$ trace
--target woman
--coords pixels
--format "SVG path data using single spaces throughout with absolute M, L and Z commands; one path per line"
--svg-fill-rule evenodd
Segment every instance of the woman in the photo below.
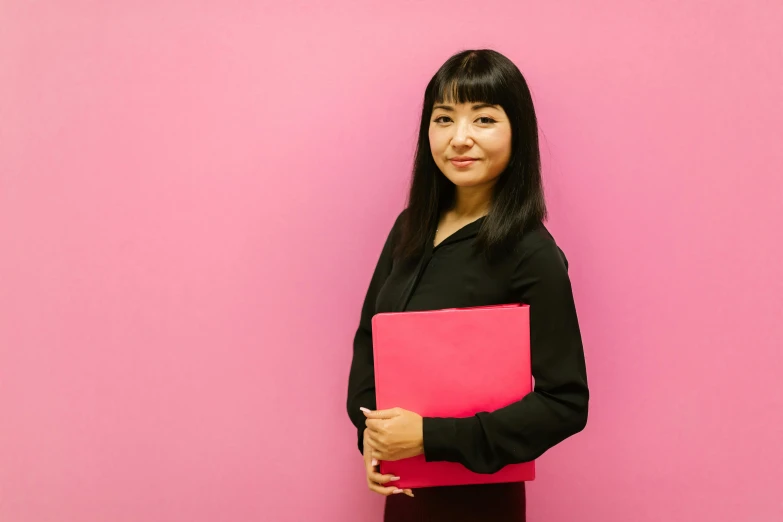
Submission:
M 565 257 L 543 224 L 546 214 L 540 168 L 537 122 L 529 89 L 519 69 L 503 55 L 491 50 L 466 50 L 449 58 L 426 87 L 417 149 L 407 208 L 399 214 L 384 244 L 365 297 L 354 342 L 347 403 L 349 417 L 358 430 L 358 448 L 363 453 L 369 489 L 386 497 L 384 521 L 525 521 L 525 484 L 518 483 L 428 488 L 401 491 L 389 483 L 399 478 L 377 473 L 377 460 L 396 460 L 422 454 L 427 461 L 455 461 L 478 473 L 492 473 L 507 465 L 532 460 L 586 426 L 589 397 L 583 349 Z M 507 407 L 466 418 L 431 418 L 398 408 L 376 412 L 371 325 L 374 313 L 488 305 L 521 301 L 530 305 L 531 359 L 535 391 Z

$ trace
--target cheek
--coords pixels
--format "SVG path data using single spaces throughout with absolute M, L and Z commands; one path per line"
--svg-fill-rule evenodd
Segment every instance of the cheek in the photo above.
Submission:
M 441 153 L 445 146 L 443 137 L 437 132 L 430 130 L 429 133 L 429 138 L 430 148 L 433 153 Z
M 496 160 L 501 160 L 510 157 L 511 149 L 511 135 L 507 131 L 493 136 L 484 142 L 485 149 L 492 158 Z

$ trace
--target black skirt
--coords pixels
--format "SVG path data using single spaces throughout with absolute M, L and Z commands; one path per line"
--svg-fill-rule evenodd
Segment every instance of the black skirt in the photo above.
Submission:
M 384 522 L 495 522 L 524 522 L 526 518 L 525 482 L 513 483 L 441 487 L 413 489 L 415 497 L 411 498 L 404 494 L 389 495 L 386 500 L 384 516 Z

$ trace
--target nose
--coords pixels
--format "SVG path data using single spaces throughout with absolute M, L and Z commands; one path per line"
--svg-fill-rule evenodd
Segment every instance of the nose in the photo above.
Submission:
M 453 128 L 455 129 L 454 134 L 451 141 L 453 147 L 457 148 L 461 148 L 468 147 L 472 145 L 472 139 L 469 132 L 470 128 L 469 124 L 463 120 L 455 125 Z

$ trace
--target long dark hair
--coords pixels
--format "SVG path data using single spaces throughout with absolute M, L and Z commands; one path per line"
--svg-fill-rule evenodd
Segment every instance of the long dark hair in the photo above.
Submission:
M 429 126 L 434 104 L 484 102 L 501 105 L 511 121 L 512 148 L 509 162 L 505 170 L 500 174 L 494 187 L 489 212 L 481 224 L 476 241 L 476 246 L 490 262 L 503 252 L 508 252 L 518 237 L 527 229 L 543 221 L 547 215 L 541 174 L 537 119 L 527 82 L 515 64 L 499 52 L 487 49 L 463 51 L 450 57 L 435 74 L 426 87 L 422 109 L 419 134 L 406 210 L 401 225 L 401 234 L 396 244 L 394 254 L 397 259 L 409 260 L 419 256 L 442 214 L 454 204 L 455 186 L 439 169 L 432 156 L 429 140 Z

